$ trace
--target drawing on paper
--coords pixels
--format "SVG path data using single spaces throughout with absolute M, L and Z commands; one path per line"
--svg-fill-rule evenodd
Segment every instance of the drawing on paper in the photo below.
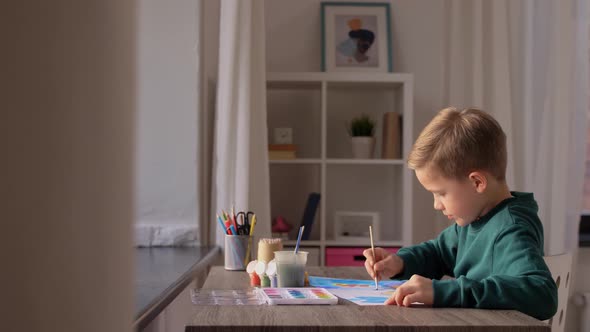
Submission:
M 367 288 L 349 288 L 347 289 L 341 288 L 337 289 L 330 289 L 331 293 L 341 298 L 352 302 L 358 305 L 384 305 L 384 302 L 393 294 L 395 290 L 391 288 L 388 289 L 378 290 Z
M 354 288 L 369 289 L 374 290 L 375 285 L 373 280 L 345 279 L 333 278 L 310 276 L 309 278 L 310 286 L 315 287 L 320 287 L 328 289 L 349 289 Z M 385 290 L 389 290 L 394 289 L 405 282 L 405 280 L 380 280 L 379 283 L 379 288 Z

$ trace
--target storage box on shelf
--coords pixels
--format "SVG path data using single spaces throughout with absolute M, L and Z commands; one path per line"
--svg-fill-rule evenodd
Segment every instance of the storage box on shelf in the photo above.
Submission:
M 341 248 L 333 247 L 327 247 L 326 250 L 326 255 L 325 266 L 363 266 L 366 260 L 363 254 L 363 251 L 368 248 L 364 247 L 345 247 Z M 385 247 L 385 249 L 392 253 L 396 253 L 400 247 Z
M 270 157 L 271 189 L 271 213 L 273 217 L 280 215 L 293 226 L 286 244 L 293 245 L 311 192 L 318 192 L 321 198 L 311 225 L 312 230 L 309 239 L 302 242 L 302 248 L 311 247 L 319 251 L 321 265 L 326 265 L 327 249 L 369 246 L 369 238 L 362 244 L 362 232 L 356 229 L 339 231 L 343 211 L 349 217 L 357 215 L 360 223 L 367 224 L 377 222 L 379 227 L 375 245 L 395 248 L 412 243 L 412 173 L 408 170 L 402 157 L 407 155 L 413 141 L 413 78 L 412 74 L 382 73 L 268 73 L 267 78 L 268 134 L 271 139 L 275 128 L 292 128 L 292 145 L 297 147 L 296 158 L 276 160 Z M 351 141 L 346 129 L 347 122 L 362 114 L 369 115 L 377 124 L 374 135 L 377 141 L 372 159 L 354 159 L 351 150 Z

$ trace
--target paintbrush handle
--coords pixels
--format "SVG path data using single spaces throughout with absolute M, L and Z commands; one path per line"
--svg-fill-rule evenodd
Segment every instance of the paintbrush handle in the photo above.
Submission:
M 377 273 L 375 270 L 374 265 L 376 262 L 376 258 L 374 246 L 373 235 L 372 230 L 372 226 L 369 226 L 370 236 L 371 247 L 372 251 L 373 258 L 374 264 L 373 262 L 373 267 L 375 278 L 374 276 L 375 284 L 375 288 L 377 291 L 378 287 L 378 282 Z

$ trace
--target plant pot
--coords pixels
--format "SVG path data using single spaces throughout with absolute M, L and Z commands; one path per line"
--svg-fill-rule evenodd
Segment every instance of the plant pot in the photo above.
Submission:
M 353 158 L 358 159 L 372 159 L 373 157 L 375 145 L 375 138 L 368 136 L 355 136 L 351 137 L 352 149 Z

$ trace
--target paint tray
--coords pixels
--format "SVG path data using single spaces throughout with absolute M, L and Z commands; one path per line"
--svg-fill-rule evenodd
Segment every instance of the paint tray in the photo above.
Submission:
M 191 300 L 193 304 L 198 305 L 258 305 L 266 303 L 259 293 L 255 289 L 233 290 L 198 289 L 191 289 Z

